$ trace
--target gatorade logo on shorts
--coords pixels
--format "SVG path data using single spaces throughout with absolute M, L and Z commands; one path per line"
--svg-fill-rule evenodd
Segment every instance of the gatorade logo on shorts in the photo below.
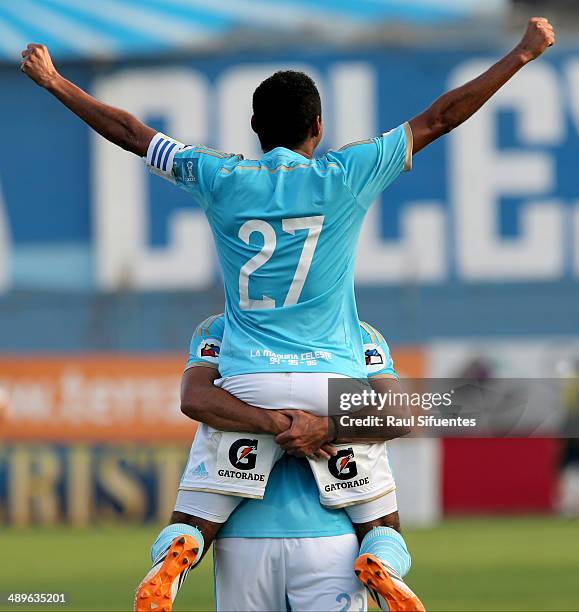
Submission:
M 258 440 L 244 439 L 239 439 L 232 444 L 229 450 L 229 460 L 232 466 L 240 470 L 253 470 L 256 466 Z
M 340 480 L 347 480 L 355 477 L 358 473 L 356 463 L 354 460 L 354 452 L 352 448 L 349 448 L 340 450 L 337 454 L 328 461 L 328 468 L 331 474 L 336 478 Z

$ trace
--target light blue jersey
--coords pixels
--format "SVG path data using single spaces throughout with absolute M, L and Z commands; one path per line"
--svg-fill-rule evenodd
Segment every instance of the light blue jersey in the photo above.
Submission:
M 159 133 L 151 141 L 146 159 L 152 170 L 188 191 L 204 210 L 213 233 L 224 277 L 226 302 L 220 370 L 223 377 L 260 372 L 326 372 L 361 378 L 366 377 L 354 290 L 355 256 L 360 229 L 367 209 L 398 175 L 411 167 L 412 135 L 407 123 L 379 137 L 351 144 L 316 159 L 310 159 L 283 147 L 274 148 L 258 160 L 244 160 L 240 155 L 229 155 L 201 146 L 186 146 Z
M 263 500 L 244 499 L 220 531 L 218 537 L 275 538 L 334 536 L 353 533 L 352 523 L 344 510 L 330 510 L 320 505 L 318 488 L 307 461 L 284 455 L 272 469 Z M 191 340 L 189 355 L 186 367 L 204 366 L 213 367 L 220 370 L 220 352 L 224 329 L 224 315 L 210 317 L 196 328 Z M 380 333 L 367 323 L 359 322 L 359 332 L 361 336 L 363 359 L 366 365 L 366 373 L 369 378 L 380 377 L 398 378 L 393 363 L 388 345 Z

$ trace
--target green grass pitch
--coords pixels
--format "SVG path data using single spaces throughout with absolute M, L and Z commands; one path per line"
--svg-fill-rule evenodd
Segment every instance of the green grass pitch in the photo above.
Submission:
M 428 610 L 527 610 L 579 610 L 579 522 L 547 518 L 513 518 L 449 520 L 433 529 L 406 529 L 405 535 L 413 557 L 413 567 L 407 581 L 423 599 Z M 0 610 L 74 610 L 125 611 L 131 609 L 133 589 L 148 568 L 148 549 L 158 530 L 157 526 L 116 526 L 84 530 L 61 528 L 31 530 L 1 529 L 0 534 L 0 591 L 3 599 Z M 213 610 L 212 561 L 207 558 L 202 565 L 191 573 L 175 607 L 176 611 Z M 66 592 L 69 603 L 65 606 L 39 606 L 6 604 L 7 592 Z

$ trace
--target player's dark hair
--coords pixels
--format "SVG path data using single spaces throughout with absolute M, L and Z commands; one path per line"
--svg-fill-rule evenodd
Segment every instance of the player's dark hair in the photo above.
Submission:
M 254 117 L 252 125 L 259 138 L 263 150 L 267 151 L 279 146 L 293 149 L 302 144 L 310 135 L 317 117 L 321 115 L 321 101 L 319 92 L 313 80 L 306 73 L 289 70 L 277 72 L 265 80 L 258 86 L 253 95 L 253 109 Z

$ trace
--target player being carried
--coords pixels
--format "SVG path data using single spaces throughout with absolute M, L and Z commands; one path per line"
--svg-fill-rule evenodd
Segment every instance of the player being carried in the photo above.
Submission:
M 523 66 L 543 53 L 555 40 L 553 28 L 545 18 L 533 18 L 519 44 L 478 78 L 440 97 L 425 112 L 377 138 L 356 142 L 315 159 L 313 154 L 323 135 L 321 102 L 316 86 L 306 74 L 290 71 L 278 72 L 261 84 L 254 93 L 252 123 L 265 155 L 259 160 L 247 160 L 202 146 L 189 146 L 153 130 L 128 113 L 99 102 L 58 74 L 44 45 L 30 45 L 23 52 L 22 70 L 105 138 L 143 158 L 153 171 L 188 191 L 203 209 L 213 232 L 224 279 L 226 303 L 220 361 L 220 387 L 248 404 L 271 409 L 295 408 L 326 416 L 328 411 L 328 380 L 335 377 L 366 378 L 354 291 L 354 262 L 359 232 L 367 209 L 402 171 L 411 169 L 412 155 L 469 118 Z M 218 471 L 200 480 L 194 505 L 195 526 L 183 525 L 183 535 L 175 538 L 167 549 L 171 557 L 183 545 L 197 552 L 187 557 L 187 568 L 198 561 L 241 495 L 262 497 L 266 479 L 239 478 L 233 470 L 225 469 L 226 447 L 206 439 L 204 447 Z M 381 539 L 390 535 L 379 519 L 364 521 L 359 518 L 381 511 L 382 484 L 377 477 L 372 483 L 344 489 L 331 490 L 324 502 L 336 507 L 345 506 L 361 541 L 359 562 L 377 568 L 365 581 L 387 599 L 391 573 L 380 557 Z M 265 477 L 278 453 L 271 435 L 260 442 L 257 459 Z M 353 449 L 365 474 L 379 469 L 365 444 Z M 399 609 L 416 609 L 421 604 L 413 594 L 401 600 Z M 166 586 L 162 566 L 158 573 L 160 593 Z M 233 500 L 224 511 L 223 499 Z M 143 597 L 144 610 L 152 609 Z

